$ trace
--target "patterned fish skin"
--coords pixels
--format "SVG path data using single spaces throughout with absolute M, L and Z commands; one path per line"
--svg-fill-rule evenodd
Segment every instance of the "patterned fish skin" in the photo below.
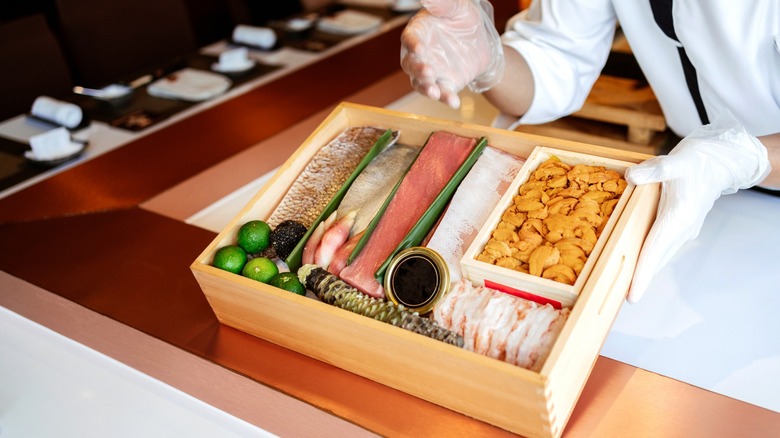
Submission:
M 333 140 L 321 148 L 308 164 L 292 185 L 290 189 L 272 214 L 266 222 L 273 228 L 285 220 L 294 219 L 302 223 L 309 228 L 349 177 L 365 155 L 382 135 L 386 132 L 386 129 L 372 126 L 351 127 L 344 131 Z

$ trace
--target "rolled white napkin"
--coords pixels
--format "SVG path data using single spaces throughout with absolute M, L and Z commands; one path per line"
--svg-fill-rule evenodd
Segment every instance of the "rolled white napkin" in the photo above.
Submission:
M 47 120 L 68 128 L 75 128 L 82 122 L 83 116 L 82 110 L 79 106 L 72 103 L 62 101 L 46 96 L 39 96 L 33 103 L 31 111 L 32 115 L 42 119 Z
M 233 41 L 239 43 L 266 49 L 272 48 L 276 43 L 276 34 L 272 29 L 264 27 L 259 27 L 240 24 L 234 28 L 232 36 Z
M 30 137 L 29 142 L 32 149 L 24 154 L 29 159 L 40 161 L 47 161 L 62 158 L 77 153 L 80 149 L 84 147 L 83 144 L 72 141 L 69 133 L 65 127 L 60 127 Z

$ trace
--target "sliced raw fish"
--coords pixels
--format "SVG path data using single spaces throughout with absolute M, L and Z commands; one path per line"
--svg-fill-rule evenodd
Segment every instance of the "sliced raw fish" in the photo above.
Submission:
M 357 177 L 345 195 L 338 208 L 338 216 L 342 217 L 352 211 L 358 211 L 352 231 L 352 235 L 364 231 L 377 213 L 396 184 L 405 173 L 420 151 L 419 147 L 397 144 L 390 146 L 374 158 L 371 162 Z
M 452 284 L 450 290 L 435 306 L 432 313 L 434 321 L 442 327 L 452 331 L 464 337 L 464 348 L 534 371 L 540 370 L 553 347 L 570 313 L 569 308 L 557 309 L 548 304 L 543 305 L 481 286 L 475 286 L 467 280 L 461 280 Z
M 325 232 L 326 221 L 321 221 L 309 237 L 304 246 L 302 257 L 302 264 L 313 264 L 316 251 L 323 236 Z
M 349 240 L 337 249 L 327 269 L 331 273 L 338 276 L 345 266 L 346 268 L 349 257 L 363 235 L 365 233 L 361 232 L 349 238 Z
M 336 252 L 349 238 L 350 233 L 357 211 L 352 211 L 345 216 L 337 220 L 331 225 L 327 227 L 323 235 L 315 252 L 314 263 L 322 267 L 327 270 Z
M 476 139 L 465 137 L 442 131 L 437 131 L 432 134 L 405 176 L 361 252 L 347 267 L 342 270 L 340 276 L 349 284 L 367 294 L 379 298 L 384 296 L 383 288 L 375 277 L 375 273 L 424 213 L 469 155 L 476 145 Z

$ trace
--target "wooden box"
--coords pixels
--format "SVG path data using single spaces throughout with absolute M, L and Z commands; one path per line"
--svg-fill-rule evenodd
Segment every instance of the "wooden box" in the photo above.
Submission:
M 443 130 L 464 136 L 487 137 L 489 145 L 527 158 L 537 145 L 637 163 L 648 156 L 623 151 L 358 105 L 343 103 L 332 112 L 268 182 L 190 266 L 219 320 L 224 324 L 402 391 L 513 432 L 527 436 L 560 436 L 587 379 L 609 329 L 625 297 L 641 245 L 654 218 L 659 192 L 657 185 L 638 187 L 632 192 L 588 278 L 554 347 L 540 372 L 534 372 L 385 324 L 306 297 L 293 294 L 210 266 L 214 252 L 223 245 L 234 243 L 237 230 L 246 220 L 269 217 L 294 181 L 316 152 L 348 127 L 371 125 L 401 131 L 400 143 L 422 146 L 432 131 Z
M 576 152 L 546 147 L 536 147 L 527 160 L 469 247 L 464 253 L 461 263 L 463 274 L 474 284 L 487 286 L 540 302 L 549 302 L 557 308 L 572 306 L 583 288 L 592 270 L 633 190 L 633 185 L 628 185 L 615 207 L 575 283 L 570 285 L 497 266 L 475 259 L 481 252 L 499 223 L 504 213 L 511 204 L 520 187 L 543 162 L 554 156 L 559 158 L 562 162 L 572 165 L 580 164 L 604 167 L 624 175 L 627 168 L 633 163 Z

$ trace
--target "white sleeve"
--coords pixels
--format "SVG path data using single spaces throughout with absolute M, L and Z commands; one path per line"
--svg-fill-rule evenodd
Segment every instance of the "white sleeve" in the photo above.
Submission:
M 534 98 L 528 111 L 518 123 L 531 124 L 548 122 L 572 113 L 580 109 L 606 61 L 613 41 L 616 24 L 615 14 L 610 0 L 537 0 L 526 10 L 509 20 L 502 41 L 504 45 L 519 52 L 528 61 L 534 80 Z

